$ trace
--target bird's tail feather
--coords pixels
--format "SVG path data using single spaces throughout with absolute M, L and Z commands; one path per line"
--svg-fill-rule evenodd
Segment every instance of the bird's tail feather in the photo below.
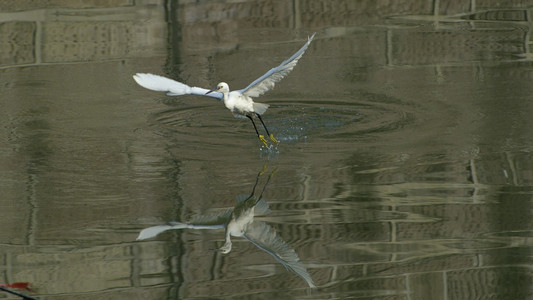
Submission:
M 253 106 L 254 112 L 260 115 L 264 114 L 269 107 L 269 105 L 268 104 L 258 103 L 253 103 Z

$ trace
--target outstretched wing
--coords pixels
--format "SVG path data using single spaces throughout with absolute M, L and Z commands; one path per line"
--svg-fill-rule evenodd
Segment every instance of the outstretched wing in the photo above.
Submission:
M 208 229 L 222 229 L 226 226 L 223 224 L 206 225 L 190 224 L 177 222 L 173 222 L 168 225 L 159 225 L 151 227 L 146 228 L 142 230 L 136 240 L 139 241 L 147 239 L 152 238 L 160 234 L 169 230 L 184 229 L 199 229 L 203 230 Z
M 300 49 L 292 56 L 288 59 L 283 62 L 278 66 L 270 70 L 262 76 L 254 81 L 250 85 L 243 89 L 239 91 L 243 94 L 250 97 L 257 97 L 272 89 L 275 85 L 278 82 L 288 74 L 296 65 L 298 61 L 303 55 L 306 50 L 313 39 L 316 33 L 314 33 L 308 40 L 304 46 Z
M 173 229 L 179 229 L 186 228 L 186 224 L 181 224 L 181 222 L 179 226 L 169 225 L 160 225 L 146 228 L 140 231 L 139 235 L 136 240 L 139 241 L 151 238 L 156 236 L 166 231 Z
M 152 238 L 160 234 L 169 230 L 184 229 L 198 229 L 202 230 L 209 229 L 223 229 L 228 220 L 231 216 L 232 210 L 225 210 L 209 214 L 206 214 L 193 218 L 192 223 L 171 222 L 168 224 L 149 227 L 142 230 L 137 238 L 138 241 L 147 239 Z
M 207 89 L 196 87 L 191 87 L 187 85 L 177 81 L 161 76 L 148 73 L 138 73 L 133 76 L 134 80 L 141 86 L 147 89 L 166 92 L 168 96 L 191 95 L 195 95 L 206 96 L 223 100 L 223 94 L 218 92 L 213 92 L 206 94 L 209 90 Z
M 244 237 L 249 241 L 262 250 L 270 254 L 287 269 L 300 277 L 312 288 L 316 288 L 316 287 L 310 275 L 294 250 L 284 241 L 280 237 L 272 227 L 261 221 L 254 221 L 248 225 L 244 233 Z

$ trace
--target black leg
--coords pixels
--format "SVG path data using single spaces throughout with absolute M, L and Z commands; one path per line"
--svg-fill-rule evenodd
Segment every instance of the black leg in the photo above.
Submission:
M 258 131 L 254 121 L 253 122 L 253 118 L 249 115 L 246 115 L 246 117 L 248 117 L 251 121 L 253 125 L 257 135 L 259 136 L 259 132 Z
M 262 119 L 261 115 L 257 113 L 255 113 L 261 122 L 268 136 L 269 136 L 271 140 L 277 144 L 278 144 L 278 141 L 274 138 L 273 134 L 270 133 L 267 128 L 263 120 Z
M 257 113 L 255 113 L 261 122 L 268 136 L 269 135 L 270 137 L 270 134 L 263 120 L 262 119 L 261 115 Z
M 259 194 L 258 202 L 261 199 L 264 192 L 266 188 L 269 183 L 270 180 L 277 171 L 277 167 L 275 170 L 270 173 L 269 177 L 268 177 L 266 182 L 265 185 L 264 185 L 260 195 Z M 260 174 L 262 174 L 265 170 L 266 172 L 266 164 L 263 170 Z M 256 183 L 257 185 L 257 180 Z M 254 188 L 255 190 L 255 187 Z
M 256 126 L 254 121 L 253 120 L 252 116 L 248 115 L 245 116 L 248 117 L 251 121 L 253 125 L 255 130 L 258 137 L 265 146 L 266 147 L 268 147 L 268 145 L 266 141 L 266 140 L 263 135 L 259 134 L 259 133 Z
M 250 195 L 246 200 L 247 200 L 253 197 L 255 193 L 255 190 L 258 184 L 260 176 L 261 176 L 264 171 L 264 169 L 267 167 L 264 167 L 263 170 L 262 170 L 257 174 L 255 183 L 253 187 L 252 191 Z

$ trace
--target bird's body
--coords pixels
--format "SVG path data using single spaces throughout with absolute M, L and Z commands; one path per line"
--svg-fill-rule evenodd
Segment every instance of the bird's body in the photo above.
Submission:
M 249 97 L 233 91 L 229 93 L 228 97 L 224 101 L 224 105 L 237 117 L 244 116 L 250 113 L 255 112 L 253 104 L 254 104 L 253 100 Z
M 223 86 L 217 91 L 223 94 L 223 102 L 226 108 L 232 112 L 235 117 L 239 118 L 243 118 L 254 113 L 260 114 L 261 115 L 266 112 L 269 106 L 268 104 L 258 103 L 254 102 L 252 98 L 244 94 L 239 91 L 231 91 L 230 93 L 228 84 L 222 82 L 217 86 Z
M 259 133 L 253 119 L 255 116 L 260 120 L 267 134 L 274 143 L 279 143 L 268 130 L 261 116 L 265 113 L 269 106 L 268 104 L 258 103 L 254 102 L 252 98 L 257 97 L 270 90 L 293 69 L 306 50 L 315 35 L 314 33 L 304 46 L 292 56 L 254 81 L 244 89 L 234 91 L 230 91 L 228 84 L 224 82 L 219 83 L 215 89 L 209 90 L 197 87 L 192 87 L 165 77 L 146 73 L 138 73 L 132 77 L 140 85 L 151 90 L 167 92 L 167 95 L 172 96 L 187 95 L 187 94 L 213 97 L 223 101 L 224 105 L 232 112 L 235 117 L 250 119 L 260 140 L 268 147 L 266 139 Z
M 254 221 L 254 217 L 256 214 L 255 209 L 258 204 L 263 204 L 260 209 L 260 213 L 257 215 L 262 215 L 266 214 L 269 210 L 268 206 L 265 201 L 261 202 L 261 196 L 258 198 L 254 198 L 252 192 L 252 195 L 243 201 L 239 201 L 232 212 L 230 216 L 226 225 L 225 238 L 225 242 L 220 251 L 225 254 L 229 253 L 232 248 L 231 236 L 238 237 L 245 237 L 249 224 L 252 224 Z

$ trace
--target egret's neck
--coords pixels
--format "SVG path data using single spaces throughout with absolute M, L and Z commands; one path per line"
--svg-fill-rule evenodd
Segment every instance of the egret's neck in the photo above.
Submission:
M 223 101 L 226 102 L 228 100 L 229 96 L 229 92 L 223 92 Z
M 230 237 L 230 233 L 228 230 L 226 233 L 225 241 L 224 245 L 220 248 L 220 251 L 224 254 L 226 254 L 230 252 L 232 248 L 232 243 Z

